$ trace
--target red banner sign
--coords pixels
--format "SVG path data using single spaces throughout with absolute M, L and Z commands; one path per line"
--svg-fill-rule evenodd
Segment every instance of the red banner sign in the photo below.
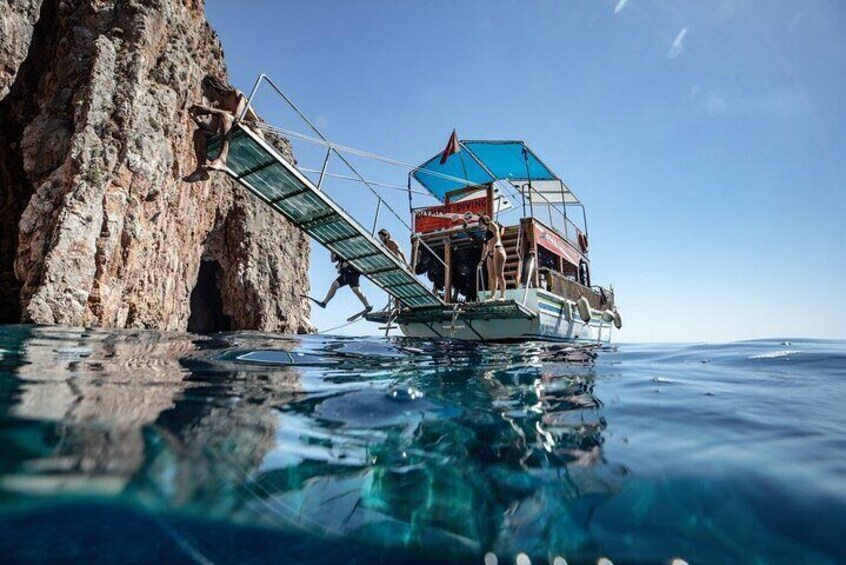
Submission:
M 537 245 L 541 246 L 554 253 L 562 257 L 574 266 L 578 266 L 580 257 L 576 250 L 558 234 L 536 222 L 535 221 L 534 226 L 536 241 Z
M 416 210 L 414 214 L 414 230 L 418 233 L 424 233 L 449 229 L 455 227 L 462 226 L 465 221 L 471 225 L 477 223 L 480 215 L 488 214 L 487 196 L 481 197 L 423 209 Z

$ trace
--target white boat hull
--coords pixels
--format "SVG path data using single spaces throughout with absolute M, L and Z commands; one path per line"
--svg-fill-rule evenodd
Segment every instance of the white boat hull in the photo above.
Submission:
M 583 322 L 574 307 L 574 303 L 541 289 L 513 289 L 506 292 L 506 298 L 514 300 L 536 315 L 528 319 L 465 319 L 459 314 L 454 321 L 426 323 L 419 322 L 401 323 L 400 328 L 405 336 L 421 338 L 449 338 L 470 341 L 543 340 L 600 343 L 610 343 L 614 323 L 603 320 L 601 312 L 593 310 L 591 320 L 587 323 Z M 482 293 L 480 297 L 485 298 L 487 293 Z

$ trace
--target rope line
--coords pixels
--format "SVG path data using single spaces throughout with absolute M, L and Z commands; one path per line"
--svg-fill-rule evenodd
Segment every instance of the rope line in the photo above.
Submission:
M 366 181 L 375 186 L 406 192 L 410 191 L 415 194 L 426 196 L 432 196 L 428 192 L 410 189 L 405 186 L 396 185 L 369 180 Z M 358 182 L 362 182 L 358 178 L 350 176 L 327 172 L 323 172 L 325 176 Z M 302 171 L 312 173 L 321 173 L 321 170 L 297 166 L 297 168 Z
M 361 317 L 353 321 L 345 323 L 338 326 L 319 331 L 318 331 L 313 335 L 321 335 L 341 329 L 350 326 L 361 321 L 365 318 Z
M 348 146 L 337 144 L 304 134 L 265 123 L 256 125 L 259 129 L 316 145 L 333 149 L 338 152 L 342 152 L 385 163 L 394 166 L 420 172 L 432 176 L 462 184 L 466 186 L 472 186 L 471 182 L 467 179 L 419 168 L 415 165 Z M 409 187 L 403 187 L 345 176 L 326 172 L 324 175 L 344 179 L 402 191 L 425 196 L 433 196 L 429 192 L 414 190 Z M 503 182 L 507 194 L 513 198 L 519 197 L 519 192 L 508 182 Z M 302 170 L 314 173 L 321 173 L 319 170 L 300 167 Z M 500 179 L 494 182 L 500 183 Z
M 365 151 L 348 146 L 333 143 L 288 129 L 270 125 L 265 123 L 256 125 L 259 129 L 280 135 L 286 136 L 317 145 L 331 148 L 337 151 L 346 153 L 381 162 L 395 166 L 408 169 L 413 171 L 418 170 L 425 174 L 460 183 L 470 187 L 470 179 L 457 177 L 434 171 L 420 169 L 415 165 L 377 154 Z

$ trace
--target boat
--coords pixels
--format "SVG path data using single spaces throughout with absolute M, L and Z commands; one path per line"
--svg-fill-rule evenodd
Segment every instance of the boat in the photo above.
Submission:
M 257 79 L 241 117 L 246 116 L 261 85 L 268 84 L 314 132 L 313 137 L 264 124 L 264 131 L 312 142 L 327 148 L 321 169 L 304 169 L 254 127 L 237 120 L 228 136 L 230 147 L 226 165 L 229 176 L 336 255 L 353 266 L 392 297 L 388 308 L 366 313 L 363 318 L 387 332 L 397 328 L 407 337 L 452 339 L 484 342 L 541 340 L 572 342 L 610 343 L 612 332 L 623 325 L 612 287 L 591 285 L 588 229 L 585 207 L 569 187 L 543 163 L 525 142 L 512 140 L 458 140 L 454 131 L 447 148 L 415 167 L 329 142 L 270 78 L 263 74 Z M 410 224 L 377 192 L 375 183 L 364 178 L 344 155 L 350 152 L 406 167 Z M 367 228 L 324 189 L 330 158 L 341 161 L 351 172 L 368 189 L 375 202 L 375 217 Z M 502 228 L 501 236 L 506 255 L 506 289 L 504 299 L 494 297 L 481 259 L 480 239 L 485 232 L 478 219 L 485 214 Z M 407 265 L 375 236 L 383 211 L 393 214 L 408 230 L 412 261 Z M 422 192 L 437 204 L 415 207 L 414 195 Z M 219 144 L 219 139 L 208 148 L 211 156 Z
M 445 304 L 403 309 L 398 312 L 374 312 L 365 319 L 383 324 L 396 323 L 406 337 L 449 338 L 472 341 L 540 340 L 610 342 L 612 331 L 623 325 L 612 287 L 591 286 L 589 248 L 584 205 L 563 181 L 546 166 L 525 142 L 510 140 L 460 140 L 450 156 L 440 152 L 409 172 L 409 177 L 441 203 L 435 206 L 413 208 L 412 269 L 433 281 L 433 289 Z M 505 274 L 506 284 L 505 300 L 495 300 L 490 291 L 492 284 L 479 260 L 484 229 L 477 221 L 485 214 L 499 223 L 506 254 Z

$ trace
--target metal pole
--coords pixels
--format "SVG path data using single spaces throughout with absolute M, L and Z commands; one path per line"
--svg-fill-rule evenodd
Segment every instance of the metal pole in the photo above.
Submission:
M 344 156 L 338 150 L 317 128 L 299 109 L 271 79 L 262 72 L 257 83 L 261 80 L 266 80 L 271 86 L 297 114 L 320 138 L 341 160 L 355 175 L 376 197 L 381 205 L 382 199 L 371 184 L 365 179 L 361 175 Z M 413 230 L 405 221 L 389 204 L 385 203 L 386 208 L 391 212 L 408 231 L 413 233 Z M 445 263 L 439 258 L 424 240 L 420 243 L 429 250 L 438 261 L 445 265 Z M 492 178 L 494 176 L 488 171 Z
M 238 117 L 238 121 L 241 121 L 246 115 L 249 109 L 251 108 L 253 99 L 260 85 L 261 81 L 267 78 L 265 74 L 261 73 L 257 79 L 253 87 L 247 100 L 247 104 Z
M 565 232 L 565 238 L 566 236 L 567 212 L 567 206 L 564 188 L 564 183 L 559 180 L 560 191 L 561 193 L 561 198 L 563 213 L 564 224 Z
M 380 197 L 377 202 L 376 212 L 374 218 L 373 227 L 371 231 L 371 237 L 375 234 L 380 212 L 381 205 L 382 201 Z
M 535 255 L 530 255 L 524 284 L 523 307 L 526 304 L 529 287 L 529 282 L 535 267 Z
M 317 128 L 298 108 L 284 93 L 270 78 L 263 74 L 262 75 L 267 81 L 298 115 L 302 120 L 306 122 L 309 126 L 324 142 L 329 143 L 329 141 Z
M 534 217 L 533 202 L 532 192 L 533 191 L 529 190 L 529 195 L 530 215 L 533 219 Z M 528 184 L 524 184 L 524 187 L 529 186 Z
M 526 211 L 526 201 L 524 189 L 521 189 L 520 191 L 522 203 L 522 216 L 525 217 Z
M 532 184 L 531 174 L 528 162 L 528 150 L 525 143 L 521 143 L 522 154 L 524 158 L 524 162 L 526 169 L 527 174 L 528 186 L 530 197 L 530 202 L 532 202 L 532 198 L 531 196 L 534 191 Z M 532 207 L 532 215 L 534 218 L 533 207 Z M 550 224 L 551 222 L 551 210 L 550 212 Z
M 409 214 L 413 219 L 413 204 L 411 184 L 411 172 L 407 176 L 407 188 L 409 204 Z M 412 232 L 413 234 L 413 229 Z
M 331 145 L 327 151 L 320 173 L 317 185 L 317 189 L 320 190 L 327 170 L 328 164 L 332 150 Z

